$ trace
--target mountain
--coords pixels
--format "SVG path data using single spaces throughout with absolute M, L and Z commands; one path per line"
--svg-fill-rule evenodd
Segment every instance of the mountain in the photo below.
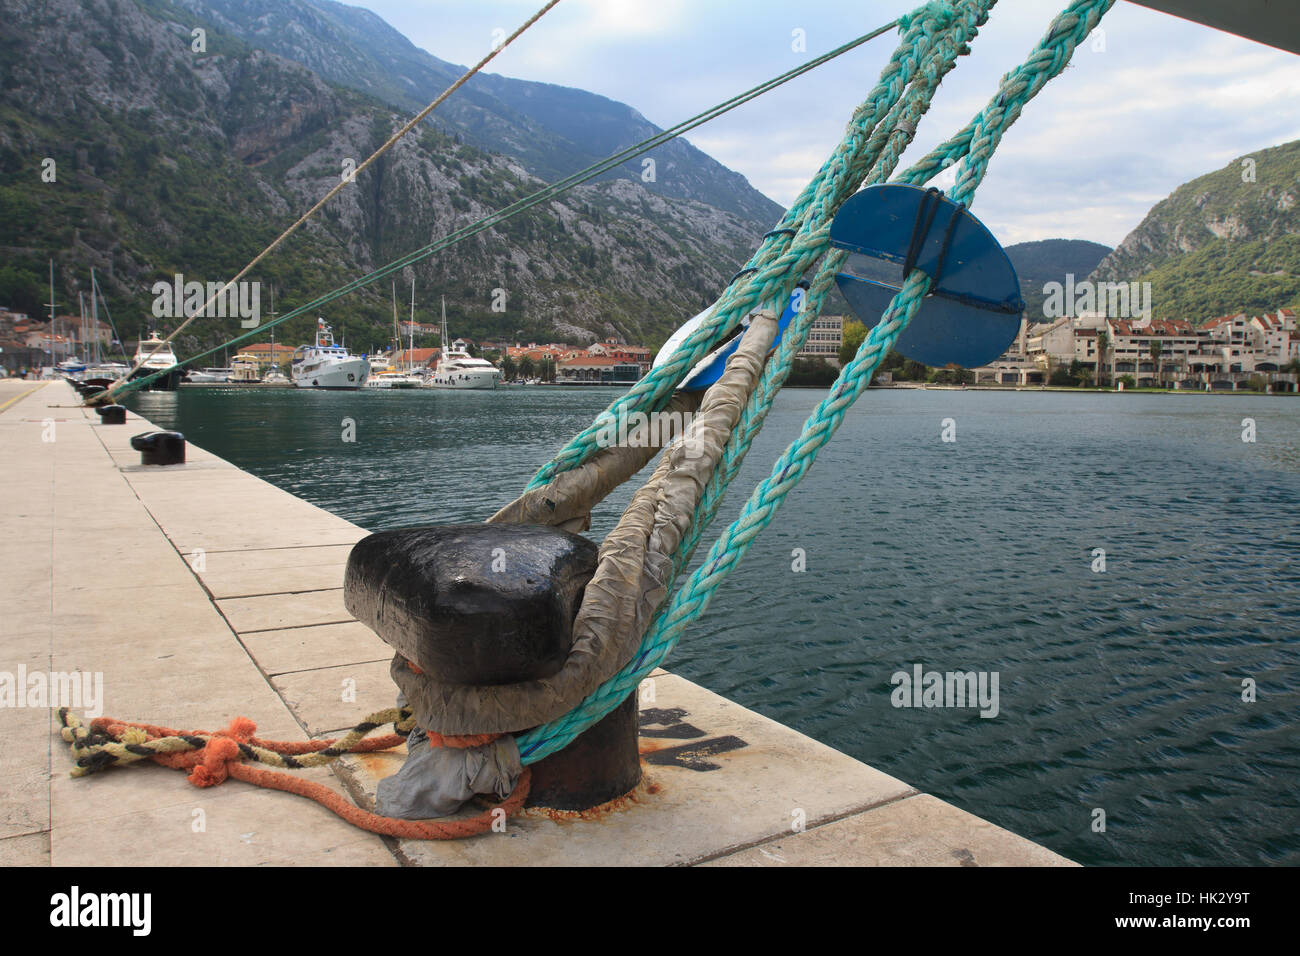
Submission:
M 231 275 L 338 181 L 345 161 L 361 162 L 405 120 L 406 113 L 366 92 L 331 83 L 304 65 L 249 44 L 209 22 L 204 52 L 192 51 L 193 12 L 160 0 L 0 0 L 0 303 L 41 315 L 49 257 L 56 258 L 56 299 L 66 310 L 87 287 L 89 267 L 95 266 L 123 337 L 134 335 L 149 318 L 153 283 L 179 273 L 208 282 Z M 590 183 L 402 271 L 397 285 L 417 284 L 421 321 L 435 321 L 438 294 L 446 293 L 450 321 L 457 335 L 589 340 L 611 336 L 652 344 L 714 298 L 773 221 L 750 219 L 697 199 L 670 196 L 637 178 Z M 405 137 L 249 275 L 275 288 L 280 313 L 517 200 L 544 184 L 517 159 L 473 145 L 462 133 L 429 124 Z M 389 282 L 383 281 L 328 306 L 321 314 L 359 348 L 386 343 L 393 322 Z M 236 320 L 203 318 L 177 341 L 181 356 L 220 342 L 238 330 Z M 306 340 L 315 318 L 306 314 L 280 330 L 280 341 Z M 492 311 L 495 288 L 506 290 L 506 312 Z M 42 179 L 48 158 L 55 162 L 55 181 Z
M 1300 305 L 1300 140 L 1237 158 L 1221 169 L 1185 183 L 1152 208 L 1140 224 L 1098 266 L 1091 279 L 1114 281 L 1151 281 L 1153 315 L 1157 318 L 1182 318 L 1198 323 L 1226 313 L 1253 312 Z
M 1033 322 L 1043 321 L 1044 285 L 1049 282 L 1065 283 L 1067 275 L 1073 275 L 1076 280 L 1082 280 L 1092 272 L 1108 253 L 1112 251 L 1109 247 L 1085 240 L 1049 239 L 1015 244 L 1004 248 L 1019 277 L 1022 296 L 1026 304 L 1024 313 Z
M 410 115 L 418 112 L 465 72 L 466 67 L 445 62 L 420 49 L 373 12 L 327 0 L 176 0 L 178 5 L 252 46 L 303 64 L 331 83 L 361 91 Z M 551 183 L 662 131 L 629 106 L 582 90 L 479 73 L 433 114 L 434 124 L 480 148 L 515 158 L 528 172 Z M 646 155 L 655 160 L 655 180 L 649 191 L 668 197 L 697 200 L 769 229 L 779 219 L 784 209 L 753 189 L 742 176 L 726 168 L 682 139 L 675 139 Z M 607 173 L 606 177 L 642 181 L 642 158 L 636 158 Z M 544 42 L 535 35 L 518 42 Z

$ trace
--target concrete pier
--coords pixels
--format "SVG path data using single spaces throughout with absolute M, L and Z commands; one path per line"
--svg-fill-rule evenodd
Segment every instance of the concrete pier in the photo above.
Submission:
M 102 699 L 73 709 L 175 727 L 218 730 L 239 714 L 257 722 L 259 736 L 277 739 L 335 736 L 370 712 L 392 705 L 395 690 L 387 673 L 392 651 L 343 609 L 342 580 L 347 553 L 367 531 L 289 494 L 192 445 L 185 465 L 145 469 L 128 439 L 154 426 L 132 414 L 125 425 L 103 426 L 66 384 L 0 380 L 0 464 L 5 492 L 0 574 L 4 627 L 0 672 L 102 674 Z M 397 841 L 355 829 L 311 801 L 234 781 L 199 791 L 181 773 L 144 763 L 73 780 L 71 751 L 58 735 L 52 707 L 66 701 L 17 700 L 0 708 L 4 750 L 0 760 L 0 864 L 9 865 L 691 865 L 1070 865 L 1068 860 L 661 669 L 642 687 L 640 719 L 644 781 L 629 798 L 580 815 L 531 809 L 509 820 L 506 831 L 454 842 Z M 377 781 L 398 768 L 402 753 L 340 759 L 333 767 L 299 772 L 370 807 Z

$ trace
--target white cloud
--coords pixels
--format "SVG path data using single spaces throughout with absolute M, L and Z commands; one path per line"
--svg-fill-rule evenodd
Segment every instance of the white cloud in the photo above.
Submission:
M 1153 204 L 1181 183 L 1262 148 L 1299 138 L 1300 58 L 1125 2 L 1107 14 L 1105 52 L 1081 45 L 1070 67 L 1034 100 L 998 148 L 974 209 L 1004 242 L 1060 236 L 1117 244 Z M 671 125 L 912 8 L 917 0 L 882 0 L 869 4 L 839 0 L 809 0 L 796 6 L 778 0 L 697 4 L 678 0 L 564 0 L 491 67 L 509 75 L 575 86 L 624 101 L 661 126 Z M 855 106 L 871 87 L 898 41 L 889 34 L 689 134 L 692 142 L 783 205 L 791 201 L 837 143 Z M 1064 0 L 1001 0 L 971 50 L 942 85 L 903 166 L 962 126 L 994 93 L 1002 73 L 1022 62 Z M 539 0 L 353 0 L 375 11 L 434 55 L 457 63 L 476 60 L 493 26 L 511 30 L 539 5 Z M 806 30 L 807 52 L 791 51 L 791 29 Z

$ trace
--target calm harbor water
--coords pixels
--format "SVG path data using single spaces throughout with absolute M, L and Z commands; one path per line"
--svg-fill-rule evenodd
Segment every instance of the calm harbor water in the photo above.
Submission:
M 666 664 L 684 676 L 955 804 L 1086 864 L 1300 864 L 1300 401 L 1280 396 L 1142 395 L 873 390 L 860 399 L 831 445 Z M 533 388 L 477 392 L 180 391 L 137 395 L 133 409 L 262 478 L 370 529 L 482 520 L 519 492 L 535 470 L 619 393 L 613 390 Z M 997 672 L 999 714 L 986 720 L 974 709 L 893 707 L 891 676 L 919 664 L 927 670 Z M 822 395 L 816 390 L 782 392 L 717 521 L 729 521 Z M 613 525 L 632 492 L 629 484 L 605 502 L 589 535 L 597 539 Z M 356 443 L 342 442 L 342 419 L 354 419 Z M 942 421 L 950 417 L 957 441 L 941 442 Z M 1255 422 L 1256 442 L 1242 441 L 1244 418 Z M 796 547 L 806 552 L 806 571 L 791 570 Z M 1257 701 L 1241 700 L 1246 679 L 1256 682 Z M 1097 807 L 1105 812 L 1105 833 L 1092 831 Z M 1105 572 L 1093 571 L 1097 548 L 1105 550 Z

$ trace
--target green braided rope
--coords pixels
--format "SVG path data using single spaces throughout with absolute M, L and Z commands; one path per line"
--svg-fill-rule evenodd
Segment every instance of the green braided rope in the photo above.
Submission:
M 562 748 L 621 702 L 670 652 L 686 626 L 705 612 L 713 595 L 812 464 L 818 451 L 827 443 L 882 361 L 918 310 L 932 280 L 922 272 L 913 269 L 850 363 L 843 368 L 830 392 L 805 423 L 801 433 L 776 462 L 769 476 L 757 486 L 739 515 L 714 544 L 704 562 L 656 616 L 632 661 L 565 716 L 522 735 L 518 742 L 525 765 L 536 761 Z M 963 159 L 957 182 L 950 195 L 954 200 L 968 203 L 986 172 L 989 157 L 1026 102 L 1066 66 L 1074 50 L 1113 4 L 1114 0 L 1074 0 L 1055 21 L 1023 66 L 1004 77 L 999 93 L 968 127 L 970 151 Z
M 691 525 L 674 558 L 674 575 L 689 562 L 699 540 L 710 523 L 765 419 L 777 392 L 784 384 L 792 365 L 821 309 L 824 299 L 848 255 L 834 250 L 823 258 L 807 295 L 804 312 L 792 321 L 774 355 L 770 357 L 758 384 L 751 395 L 695 510 Z M 917 120 L 926 112 L 943 77 L 954 68 L 958 57 L 969 52 L 966 44 L 983 24 L 996 0 L 980 0 L 975 5 L 976 17 L 971 34 L 965 34 L 962 21 L 939 38 L 935 48 L 939 56 L 923 64 L 918 78 L 874 133 L 862 160 L 849 174 L 852 179 L 870 160 L 872 169 L 865 179 L 868 185 L 884 181 L 896 167 L 899 157 L 914 138 Z
M 790 324 L 748 402 L 698 503 L 690 529 L 674 556 L 674 577 L 689 560 L 702 533 L 716 513 L 726 489 L 735 476 L 792 365 L 846 256 L 837 252 L 824 257 L 810 288 L 806 307 Z M 902 100 L 895 99 L 887 111 L 886 122 L 919 115 L 927 109 L 940 80 L 954 66 L 956 58 L 966 51 L 965 44 L 987 19 L 987 10 L 997 0 L 970 0 L 959 19 L 944 23 L 952 28 L 938 36 L 914 73 L 924 78 L 912 86 Z M 871 168 L 882 179 L 893 168 L 915 129 L 914 125 L 900 137 L 893 130 L 883 135 L 877 130 L 867 141 L 868 149 L 853 152 L 850 176 Z M 818 190 L 823 196 L 838 190 L 840 202 L 857 187 L 835 190 L 841 184 L 826 180 Z M 819 230 L 823 248 L 829 247 L 829 223 Z M 846 141 L 857 132 L 856 125 L 851 123 Z M 546 732 L 546 727 L 530 732 L 529 738 Z M 829 160 L 822 171 L 833 170 L 836 164 Z M 891 144 L 894 152 L 880 155 Z M 869 101 L 880 102 L 874 92 Z M 837 152 L 841 155 L 848 151 L 844 146 Z M 925 20 L 912 21 L 925 27 Z M 528 745 L 521 738 L 521 748 Z
M 902 39 L 873 90 L 855 112 L 839 145 L 793 203 L 775 229 L 765 236 L 737 280 L 727 288 L 697 329 L 687 337 L 665 363 L 656 367 L 613 403 L 537 472 L 525 490 L 541 487 L 558 474 L 579 466 L 599 448 L 600 436 L 620 427 L 632 413 L 658 411 L 687 373 L 756 307 L 783 308 L 798 277 L 808 270 L 828 249 L 829 224 L 842 202 L 858 188 L 870 164 L 862 159 L 876 139 L 871 135 L 891 111 L 918 72 L 947 52 L 941 41 L 950 25 L 957 21 L 964 32 L 972 35 L 988 4 L 964 3 L 959 11 L 949 0 L 933 0 L 899 21 L 905 24 Z

